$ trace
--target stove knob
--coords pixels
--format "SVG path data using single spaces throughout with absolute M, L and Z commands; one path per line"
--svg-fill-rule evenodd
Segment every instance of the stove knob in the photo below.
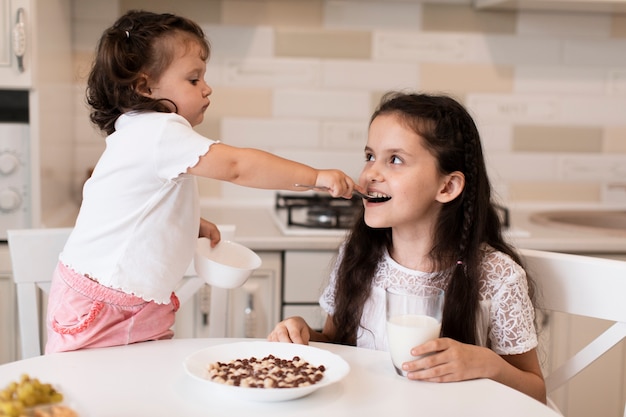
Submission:
M 22 202 L 22 199 L 19 193 L 12 189 L 5 189 L 0 191 L 0 211 L 5 212 L 10 212 L 15 210 L 19 208 Z
M 14 172 L 19 166 L 19 162 L 18 158 L 14 155 L 10 153 L 2 153 L 0 156 L 0 174 L 4 175 L 8 175 Z

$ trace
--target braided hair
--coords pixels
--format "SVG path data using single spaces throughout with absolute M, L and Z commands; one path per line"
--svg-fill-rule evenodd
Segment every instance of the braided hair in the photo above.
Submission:
M 475 124 L 466 109 L 452 98 L 445 96 L 391 92 L 384 96 L 370 121 L 383 114 L 395 114 L 411 129 L 423 138 L 424 145 L 437 160 L 440 173 L 445 174 L 460 171 L 465 175 L 465 187 L 459 197 L 443 205 L 436 223 L 433 244 L 429 255 L 436 271 L 452 271 L 440 273 L 449 275 L 442 322 L 442 336 L 450 337 L 464 343 L 476 344 L 476 319 L 479 303 L 479 285 L 482 245 L 486 244 L 508 255 L 521 266 L 521 260 L 512 247 L 502 237 L 500 220 L 491 196 L 491 187 L 487 174 L 478 131 Z M 336 330 L 335 342 L 354 345 L 365 302 L 369 297 L 376 268 L 392 241 L 391 228 L 375 229 L 369 228 L 365 223 L 362 209 L 347 239 L 342 261 L 338 268 L 333 319 Z
M 109 135 L 115 131 L 115 122 L 120 115 L 129 111 L 146 111 L 173 112 L 177 110 L 175 104 L 169 100 L 156 100 L 141 93 L 148 92 L 146 76 L 157 80 L 173 61 L 182 43 L 187 48 L 197 45 L 200 47 L 203 61 L 209 58 L 210 46 L 201 27 L 191 20 L 171 14 L 159 14 L 143 11 L 132 10 L 123 15 L 109 28 L 105 30 L 97 46 L 95 58 L 87 81 L 86 99 L 92 110 L 90 114 L 91 121 Z

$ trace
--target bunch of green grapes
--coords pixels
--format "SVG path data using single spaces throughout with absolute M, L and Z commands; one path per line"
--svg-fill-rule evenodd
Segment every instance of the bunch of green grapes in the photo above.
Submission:
M 18 417 L 22 415 L 25 408 L 45 404 L 57 403 L 63 401 L 63 395 L 54 389 L 51 384 L 46 383 L 42 383 L 36 378 L 32 378 L 27 374 L 23 374 L 18 382 L 10 382 L 4 389 L 0 391 L 0 416 L 14 417 Z

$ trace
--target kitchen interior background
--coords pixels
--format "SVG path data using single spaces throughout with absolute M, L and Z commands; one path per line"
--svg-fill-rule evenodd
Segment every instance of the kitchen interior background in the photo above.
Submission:
M 103 138 L 90 124 L 84 98 L 85 82 L 97 40 L 104 29 L 126 10 L 135 8 L 161 12 L 172 12 L 191 17 L 202 25 L 213 47 L 206 77 L 214 91 L 211 104 L 198 130 L 207 136 L 233 145 L 262 148 L 318 167 L 342 168 L 357 178 L 362 164 L 369 117 L 384 92 L 394 89 L 449 93 L 467 106 L 478 123 L 493 184 L 500 198 L 510 203 L 583 204 L 626 204 L 626 14 L 507 10 L 475 10 L 470 0 L 425 1 L 245 0 L 121 0 L 117 1 L 77 0 L 72 1 L 72 32 L 75 98 L 74 199 L 79 202 L 82 183 L 104 148 Z M 244 202 L 273 200 L 274 192 L 254 190 L 203 179 L 200 183 L 202 197 Z

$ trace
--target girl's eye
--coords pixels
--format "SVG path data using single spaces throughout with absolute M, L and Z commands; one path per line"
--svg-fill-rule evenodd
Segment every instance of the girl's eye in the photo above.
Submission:
M 190 80 L 191 84 L 195 86 L 196 85 L 198 84 L 199 80 L 197 79 L 194 79 Z
M 397 156 L 392 156 L 390 160 L 391 164 L 401 164 L 403 161 Z
M 373 155 L 374 154 L 368 153 L 366 153 L 365 156 L 365 161 L 367 162 L 374 161 L 375 159 Z

